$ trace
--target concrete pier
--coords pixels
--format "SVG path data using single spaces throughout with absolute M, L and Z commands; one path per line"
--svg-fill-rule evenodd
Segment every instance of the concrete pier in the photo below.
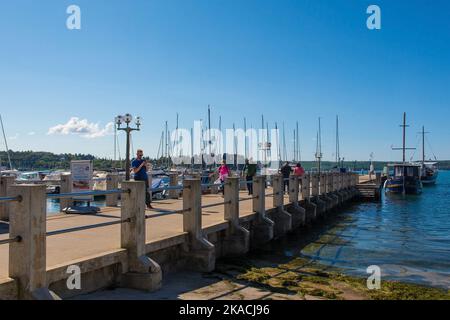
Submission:
M 214 270 L 215 266 L 215 247 L 204 235 L 202 229 L 202 211 L 201 207 L 202 203 L 201 198 L 201 179 L 184 179 L 183 200 L 183 210 L 185 210 L 183 214 L 183 231 L 188 233 L 188 240 L 184 253 L 188 261 L 189 268 L 195 271 L 199 271 L 208 272 Z
M 224 198 L 225 202 L 224 213 L 224 219 L 230 223 L 230 227 L 227 228 L 225 237 L 223 241 L 223 253 L 227 256 L 238 256 L 247 253 L 250 249 L 250 232 L 242 226 L 240 225 L 239 212 L 239 177 L 228 177 L 225 183 Z
M 73 188 L 73 184 L 72 175 L 70 174 L 61 174 L 60 191 L 62 193 L 71 193 Z M 68 208 L 72 206 L 73 204 L 73 200 L 65 198 L 66 199 L 60 199 L 60 211 L 63 212 Z
M 256 247 L 260 245 L 268 242 L 274 238 L 274 225 L 275 223 L 266 216 L 266 207 L 265 205 L 266 201 L 265 192 L 266 176 L 255 176 L 253 182 L 253 210 L 256 214 L 256 218 L 252 225 L 252 229 L 251 246 Z
M 178 186 L 178 174 L 176 173 L 169 173 L 169 186 L 174 187 Z M 179 197 L 179 192 L 180 191 L 171 189 L 170 191 L 169 189 L 169 198 L 172 199 L 178 199 Z
M 326 204 L 320 197 L 319 190 L 320 175 L 317 173 L 313 173 L 310 175 L 311 179 L 311 200 L 316 206 L 316 217 L 319 218 L 323 218 L 326 211 Z
M 11 193 L 10 188 L 14 183 L 15 179 L 15 177 L 11 176 L 3 176 L 1 177 L 0 178 L 0 197 L 6 197 L 10 196 Z M 0 220 L 7 221 L 9 220 L 9 210 L 10 206 L 9 203 L 0 203 Z
M 327 187 L 327 180 L 328 176 L 327 173 L 323 172 L 319 174 L 319 181 L 320 185 L 319 192 L 319 197 L 325 204 L 325 212 L 328 212 L 332 210 L 333 206 L 333 199 L 332 199 L 328 196 Z
M 282 236 L 292 230 L 292 215 L 285 210 L 284 203 L 284 196 L 283 187 L 284 183 L 282 174 L 278 174 L 276 175 L 272 175 L 272 179 L 273 203 L 274 210 L 267 214 L 269 219 L 274 222 L 274 238 Z
M 125 287 L 149 291 L 157 290 L 161 287 L 162 275 L 161 267 L 154 261 L 146 255 L 145 244 L 146 235 L 145 220 L 145 185 L 143 181 L 134 182 L 122 182 L 122 188 L 129 191 L 123 194 L 121 210 L 121 248 L 125 249 L 127 253 L 127 270 L 122 274 L 121 285 Z
M 159 290 L 163 277 L 170 277 L 170 273 L 179 270 L 212 271 L 218 257 L 244 255 L 253 247 L 265 245 L 276 236 L 280 236 L 307 223 L 314 223 L 316 219 L 316 205 L 309 200 L 311 196 L 324 196 L 332 201 L 322 208 L 324 214 L 334 210 L 338 201 L 345 201 L 344 194 L 352 196 L 352 183 L 343 191 L 344 184 L 337 185 L 343 174 L 329 174 L 321 194 L 316 182 L 310 182 L 308 174 L 300 179 L 290 176 L 288 196 L 283 194 L 281 176 L 272 176 L 273 186 L 266 188 L 265 176 L 254 177 L 254 196 L 248 196 L 246 191 L 240 191 L 239 177 L 230 177 L 226 180 L 224 197 L 214 194 L 202 194 L 200 179 L 184 179 L 182 198 L 153 201 L 154 210 L 145 209 L 145 188 L 142 182 L 123 182 L 120 207 L 116 201 L 117 197 L 109 199 L 108 206 L 95 215 L 60 214 L 46 217 L 46 202 L 45 185 L 13 185 L 8 188 L 8 196 L 20 196 L 21 201 L 8 202 L 10 209 L 9 233 L 0 234 L 0 241 L 9 244 L 0 244 L 0 299 L 50 299 L 67 298 L 113 286 L 129 287 L 148 291 Z M 66 285 L 72 274 L 68 271 L 75 266 L 81 271 L 81 289 L 71 289 Z M 107 186 L 115 188 L 116 183 L 112 179 Z M 348 174 L 349 181 L 354 181 L 354 174 Z M 72 178 L 68 175 L 65 184 Z
M 302 193 L 302 205 L 305 210 L 306 216 L 305 220 L 306 224 L 310 224 L 316 219 L 317 215 L 317 208 L 315 204 L 311 201 L 311 175 L 309 174 L 305 174 L 302 178 L 301 182 L 302 188 L 301 187 Z
M 10 204 L 10 228 L 9 232 L 11 238 L 20 237 L 20 242 L 14 242 L 10 244 L 9 253 L 9 278 L 16 279 L 18 286 L 18 299 L 52 300 L 59 298 L 47 288 L 46 259 L 46 185 L 14 185 L 10 187 L 11 196 L 16 197 L 20 197 L 21 201 L 15 201 Z
M 332 201 L 332 208 L 334 209 L 338 207 L 339 205 L 339 198 L 334 192 L 334 185 L 333 183 L 334 179 L 333 180 L 334 173 L 330 173 L 327 173 L 327 182 L 326 189 L 327 195 Z
M 118 189 L 119 181 L 119 175 L 115 173 L 108 173 L 106 177 L 106 189 L 109 190 L 113 190 Z M 106 195 L 106 206 L 110 207 L 114 207 L 118 205 L 119 195 L 117 194 L 109 194 L 111 195 Z
M 303 197 L 301 197 L 302 192 L 299 177 L 292 174 L 289 178 L 289 197 L 288 199 L 290 204 L 287 208 L 287 211 L 291 214 L 292 218 L 292 226 L 294 229 L 299 227 L 305 225 L 306 221 L 306 212 L 305 208 L 301 207 L 298 200 L 303 200 Z

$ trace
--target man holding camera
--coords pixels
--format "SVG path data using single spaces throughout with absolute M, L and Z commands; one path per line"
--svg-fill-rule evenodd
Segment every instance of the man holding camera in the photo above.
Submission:
M 153 209 L 152 205 L 151 204 L 151 197 L 149 191 L 149 181 L 147 173 L 148 168 L 148 164 L 146 160 L 143 159 L 143 150 L 139 149 L 137 151 L 136 157 L 137 158 L 132 161 L 131 165 L 134 175 L 134 180 L 137 181 L 143 181 L 145 182 L 146 196 L 146 205 L 148 209 Z

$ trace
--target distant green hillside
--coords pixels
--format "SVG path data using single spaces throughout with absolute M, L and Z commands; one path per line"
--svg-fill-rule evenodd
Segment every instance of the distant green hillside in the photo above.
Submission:
M 21 152 L 10 151 L 11 160 L 14 168 L 22 171 L 31 170 L 43 170 L 66 169 L 70 168 L 70 160 L 94 160 L 94 168 L 98 170 L 108 170 L 114 168 L 124 168 L 124 161 L 120 162 L 104 158 L 99 158 L 89 154 L 56 154 L 48 152 L 20 151 Z M 354 170 L 368 169 L 370 165 L 370 161 L 344 161 L 344 167 L 353 169 Z M 0 166 L 8 167 L 8 160 L 6 152 L 2 151 L 0 153 Z M 302 164 L 307 170 L 318 167 L 315 161 L 303 161 Z M 336 166 L 334 162 L 323 161 L 321 165 L 323 170 L 327 170 Z M 439 165 L 441 169 L 450 169 L 450 160 L 439 161 Z M 382 170 L 387 163 L 388 162 L 374 162 L 375 170 Z M 164 161 L 153 159 L 152 162 L 157 166 Z

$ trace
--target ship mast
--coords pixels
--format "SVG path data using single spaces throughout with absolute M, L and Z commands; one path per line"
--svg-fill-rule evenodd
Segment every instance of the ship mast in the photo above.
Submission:
M 6 136 L 2 119 L 2 118 L 0 114 L 0 122 L 2 129 L 3 136 L 6 150 L 7 155 L 9 164 L 10 170 L 13 170 L 12 164 L 11 160 L 8 146 Z
M 319 129 L 317 133 L 316 149 L 316 153 L 315 156 L 317 160 L 318 168 L 318 172 L 320 175 L 321 171 L 321 159 L 323 155 L 322 153 L 321 142 L 321 120 L 319 116 Z
M 336 118 L 336 164 L 338 168 L 340 164 L 340 149 L 339 132 L 339 119 L 337 115 Z

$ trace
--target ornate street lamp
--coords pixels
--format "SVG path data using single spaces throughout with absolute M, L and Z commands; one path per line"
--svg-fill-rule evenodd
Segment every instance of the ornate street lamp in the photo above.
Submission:
M 142 121 L 141 117 L 136 117 L 135 124 L 136 124 L 136 128 L 134 128 L 130 127 L 130 123 L 134 120 L 131 114 L 126 114 L 123 116 L 120 115 L 115 118 L 115 121 L 117 126 L 117 130 L 121 130 L 126 132 L 126 181 L 130 181 L 130 142 L 131 132 L 134 131 L 140 131 L 141 121 Z M 121 127 L 124 123 L 127 127 Z

